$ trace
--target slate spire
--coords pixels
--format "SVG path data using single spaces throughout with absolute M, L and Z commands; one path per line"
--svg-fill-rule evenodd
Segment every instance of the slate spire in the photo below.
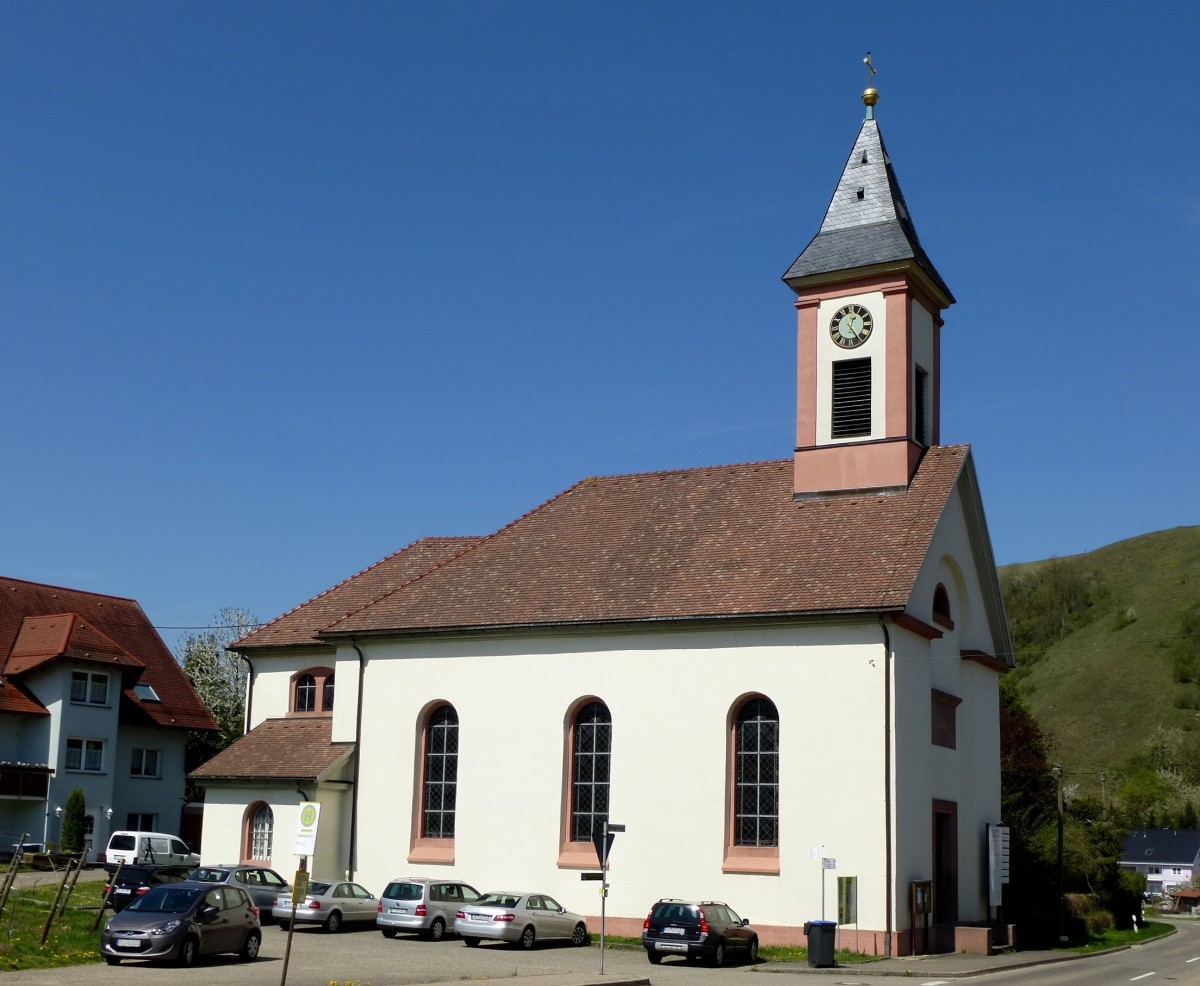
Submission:
M 921 245 L 872 111 L 879 95 L 870 87 L 862 95 L 868 111 L 818 232 L 782 278 L 797 292 L 809 284 L 904 268 L 914 269 L 945 302 L 943 308 L 954 302 L 953 296 Z

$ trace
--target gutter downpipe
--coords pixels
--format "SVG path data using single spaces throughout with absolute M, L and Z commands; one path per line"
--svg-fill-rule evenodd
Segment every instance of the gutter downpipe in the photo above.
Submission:
M 885 957 L 890 958 L 893 954 L 894 916 L 893 884 L 894 880 L 892 839 L 892 745 L 891 741 L 892 721 L 892 691 L 891 687 L 892 665 L 892 652 L 888 627 L 885 618 L 879 617 L 885 651 L 884 680 L 884 744 L 885 860 Z
M 353 786 L 351 802 L 350 837 L 348 851 L 348 859 L 347 880 L 354 880 L 357 858 L 357 835 L 361 754 L 363 695 L 365 671 L 365 656 L 353 638 L 349 642 L 358 655 L 358 683 L 356 701 L 355 742 L 353 777 Z
M 249 732 L 251 719 L 253 688 L 255 671 L 252 663 L 245 653 L 237 651 L 238 656 L 246 663 L 248 670 L 244 709 L 243 735 Z

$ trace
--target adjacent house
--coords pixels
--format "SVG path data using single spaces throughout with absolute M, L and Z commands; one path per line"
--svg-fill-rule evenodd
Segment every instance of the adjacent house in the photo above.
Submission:
M 104 848 L 110 831 L 123 828 L 179 832 L 186 774 L 184 755 L 189 730 L 215 731 L 216 724 L 183 673 L 136 600 L 0 577 L 0 850 L 18 842 L 58 843 L 62 810 L 73 789 L 82 789 L 86 803 L 85 834 L 92 859 Z
M 624 825 L 611 850 L 606 916 L 610 933 L 636 935 L 651 903 L 662 896 L 723 899 L 752 919 L 764 942 L 803 942 L 806 920 L 842 918 L 839 944 L 888 955 L 954 945 L 955 926 L 987 922 L 995 899 L 986 866 L 989 827 L 1000 822 L 998 683 L 1012 656 L 971 450 L 940 443 L 941 328 L 953 296 L 919 242 L 883 142 L 867 90 L 867 112 L 819 231 L 784 275 L 798 313 L 795 349 L 781 338 L 779 356 L 797 364 L 796 443 L 781 460 L 585 479 L 487 536 L 421 539 L 262 627 L 236 644 L 251 664 L 247 734 L 191 775 L 206 788 L 204 835 L 211 858 L 257 860 L 290 874 L 296 865 L 297 805 L 311 799 L 322 805 L 311 870 L 323 880 L 348 872 L 374 890 L 403 873 L 440 873 L 488 889 L 539 889 L 598 920 L 598 884 L 580 881 L 598 862 L 592 839 L 610 823 Z
M 1200 831 L 1168 828 L 1150 829 L 1133 829 L 1124 840 L 1119 866 L 1143 874 L 1146 878 L 1146 892 L 1155 895 L 1170 895 L 1177 889 L 1188 885 L 1200 871 Z

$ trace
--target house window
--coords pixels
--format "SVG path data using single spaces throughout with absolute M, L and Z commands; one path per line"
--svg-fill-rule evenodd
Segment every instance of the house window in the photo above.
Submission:
M 71 703 L 103 705 L 107 704 L 108 680 L 108 674 L 81 672 L 72 672 L 71 685 Z
M 779 820 L 778 800 L 779 754 L 779 717 L 774 703 L 764 698 L 757 698 L 745 703 L 736 719 L 735 732 L 734 841 L 737 846 L 777 847 Z
M 835 439 L 866 436 L 871 433 L 871 360 L 867 358 L 837 361 L 833 362 L 832 419 L 831 437 Z
M 269 805 L 264 802 L 256 802 L 248 807 L 246 814 L 247 835 L 246 840 L 247 857 L 254 860 L 267 861 L 271 859 L 273 836 L 273 813 Z
M 138 777 L 157 778 L 161 777 L 160 768 L 161 751 L 156 749 L 133 749 L 132 754 L 131 776 Z
M 321 714 L 331 712 L 333 708 L 334 688 L 334 673 L 332 668 L 309 668 L 295 675 L 292 682 L 292 714 Z
M 422 837 L 427 838 L 453 839 L 455 833 L 456 790 L 458 749 L 458 716 L 451 705 L 442 705 L 433 711 L 426 724 L 422 809 Z
M 152 813 L 140 813 L 132 812 L 127 814 L 126 829 L 133 831 L 148 831 L 152 832 L 158 830 L 157 815 Z
M 104 741 L 96 739 L 74 738 L 68 738 L 66 742 L 66 770 L 93 772 L 101 772 L 103 765 Z
M 571 840 L 577 842 L 590 842 L 594 833 L 601 832 L 609 811 L 609 795 L 612 729 L 610 712 L 603 702 L 590 702 L 582 707 L 575 718 L 572 730 L 571 813 Z
M 956 749 L 956 711 L 962 700 L 957 697 L 936 689 L 931 689 L 931 742 L 935 745 L 950 749 Z
M 934 590 L 932 609 L 933 622 L 947 629 L 953 629 L 954 625 L 951 615 L 949 595 L 944 585 L 939 583 Z

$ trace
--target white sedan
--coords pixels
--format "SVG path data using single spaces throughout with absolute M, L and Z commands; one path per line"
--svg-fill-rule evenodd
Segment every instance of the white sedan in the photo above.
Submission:
M 579 947 L 589 942 L 585 919 L 581 915 L 568 911 L 548 894 L 496 892 L 484 894 L 458 911 L 455 918 L 454 930 L 468 946 L 477 947 L 483 939 L 495 939 L 517 944 L 526 949 L 532 948 L 536 941 L 546 939 L 566 939 Z
M 304 901 L 297 901 L 294 914 L 292 896 L 287 894 L 276 897 L 270 912 L 282 930 L 288 930 L 292 921 L 321 925 L 323 930 L 331 933 L 336 932 L 346 923 L 374 924 L 378 905 L 377 899 L 359 884 L 351 882 L 325 882 L 311 881 Z

